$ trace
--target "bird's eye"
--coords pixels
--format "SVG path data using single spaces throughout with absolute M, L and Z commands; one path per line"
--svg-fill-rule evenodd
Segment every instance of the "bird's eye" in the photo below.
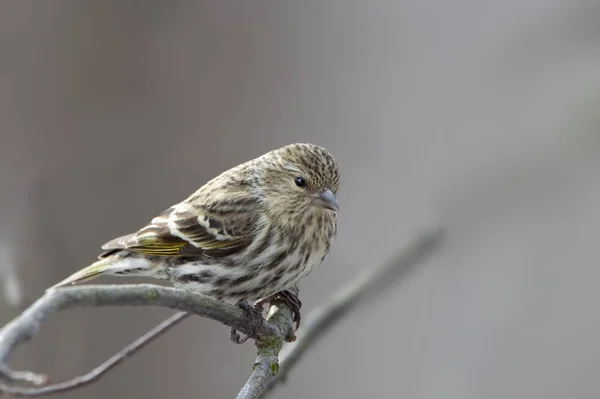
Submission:
M 306 179 L 304 177 L 298 176 L 299 177 L 295 177 L 294 182 L 295 180 L 295 184 L 299 187 L 305 187 L 306 185 Z

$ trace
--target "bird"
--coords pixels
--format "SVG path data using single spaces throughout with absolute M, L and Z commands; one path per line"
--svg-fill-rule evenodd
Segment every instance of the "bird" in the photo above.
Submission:
M 321 146 L 305 143 L 294 143 L 271 151 L 228 170 L 213 178 L 187 198 L 165 210 L 136 232 L 118 237 L 104 244 L 96 262 L 61 281 L 47 290 L 54 290 L 60 287 L 82 283 L 103 275 L 126 276 L 141 276 L 170 281 L 174 287 L 201 293 L 232 304 L 237 304 L 250 313 L 260 307 L 262 321 L 262 305 L 271 299 L 283 300 L 290 306 L 299 327 L 301 302 L 292 288 L 325 260 L 337 235 L 339 206 L 336 197 L 339 186 L 339 173 L 337 161 L 328 150 Z

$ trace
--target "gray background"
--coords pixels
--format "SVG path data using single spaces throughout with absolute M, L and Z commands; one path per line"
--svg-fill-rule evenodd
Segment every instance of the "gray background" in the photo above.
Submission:
M 217 173 L 289 142 L 314 142 L 330 148 L 342 167 L 340 235 L 326 263 L 301 284 L 306 313 L 363 269 L 382 262 L 422 226 L 438 221 L 449 228 L 448 244 L 412 278 L 343 321 L 304 358 L 275 396 L 283 398 L 597 398 L 600 394 L 600 344 L 598 240 L 600 191 L 598 108 L 600 97 L 600 6 L 592 2 L 540 0 L 524 1 L 208 1 L 1 1 L 0 6 L 0 238 L 4 245 L 4 266 L 16 269 L 26 300 L 34 300 L 46 288 L 94 259 L 102 242 L 141 227 L 159 211 L 180 200 Z M 226 328 L 210 320 L 191 319 L 92 386 L 63 396 L 67 398 L 233 397 L 249 373 L 254 356 L 253 345 L 231 345 Z M 55 382 L 89 369 L 172 312 L 162 309 L 80 309 L 53 316 L 35 339 L 16 353 L 12 365 L 51 373 Z M 1 301 L 0 322 L 5 323 L 20 311 Z

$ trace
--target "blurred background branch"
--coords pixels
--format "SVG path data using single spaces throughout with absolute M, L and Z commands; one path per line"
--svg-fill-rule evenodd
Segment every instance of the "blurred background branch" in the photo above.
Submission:
M 22 290 L 17 274 L 14 257 L 12 251 L 12 247 L 0 237 L 0 284 L 5 300 L 10 306 L 17 307 L 21 305 L 23 297 Z
M 415 237 L 407 246 L 398 251 L 383 264 L 375 268 L 366 267 L 358 276 L 337 292 L 325 303 L 310 313 L 307 318 L 305 326 L 300 328 L 298 332 L 299 340 L 293 345 L 289 345 L 283 349 L 276 377 L 267 382 L 261 398 L 279 382 L 285 381 L 290 371 L 310 347 L 314 347 L 317 341 L 333 327 L 338 321 L 359 304 L 364 304 L 366 298 L 381 295 L 388 288 L 403 280 L 422 262 L 436 250 L 443 240 L 443 230 L 433 230 L 424 232 L 419 236 Z

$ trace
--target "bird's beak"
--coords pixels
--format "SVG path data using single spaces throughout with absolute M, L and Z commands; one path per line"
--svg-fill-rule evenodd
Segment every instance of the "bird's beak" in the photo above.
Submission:
M 339 206 L 335 197 L 334 193 L 329 189 L 319 192 L 315 197 L 312 202 L 316 206 L 328 209 L 335 211 L 339 211 Z

